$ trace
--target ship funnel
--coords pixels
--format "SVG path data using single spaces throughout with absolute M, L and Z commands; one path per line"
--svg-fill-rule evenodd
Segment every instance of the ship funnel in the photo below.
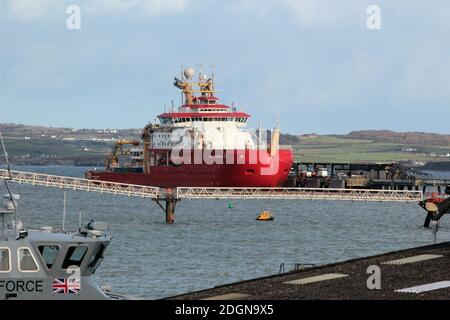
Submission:
M 279 118 L 277 114 L 277 119 L 276 126 L 273 131 L 272 134 L 271 138 L 270 153 L 271 157 L 275 157 L 277 150 L 278 152 L 280 135 L 279 122 Z

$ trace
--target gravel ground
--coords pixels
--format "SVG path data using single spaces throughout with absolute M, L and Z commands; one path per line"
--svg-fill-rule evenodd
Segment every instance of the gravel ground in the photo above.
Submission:
M 397 293 L 396 290 L 442 281 L 450 280 L 450 241 L 442 244 L 415 248 L 364 258 L 304 269 L 297 271 L 222 286 L 168 298 L 166 299 L 189 300 L 197 300 L 232 293 L 238 293 L 248 295 L 239 299 L 244 300 L 286 300 L 290 299 L 297 300 L 333 300 L 337 299 L 342 300 L 390 299 L 403 300 L 409 299 L 432 300 L 443 300 L 450 299 L 450 288 L 445 288 L 424 293 Z M 314 276 L 322 275 L 328 273 L 338 273 L 350 275 L 348 277 L 301 285 L 287 284 L 283 282 Z M 382 262 L 414 256 L 422 254 L 430 254 L 443 255 L 443 257 L 429 260 L 400 265 L 387 265 Z M 372 265 L 378 265 L 381 269 L 381 290 L 368 290 L 366 282 L 371 274 L 367 274 L 367 268 Z

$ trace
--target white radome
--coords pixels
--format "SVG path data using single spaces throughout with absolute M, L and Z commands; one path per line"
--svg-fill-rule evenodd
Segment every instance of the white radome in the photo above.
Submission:
M 187 79 L 191 79 L 195 74 L 195 70 L 193 68 L 189 67 L 184 70 L 184 75 Z
M 203 74 L 202 77 L 203 81 L 208 81 L 209 80 L 209 76 L 207 74 Z

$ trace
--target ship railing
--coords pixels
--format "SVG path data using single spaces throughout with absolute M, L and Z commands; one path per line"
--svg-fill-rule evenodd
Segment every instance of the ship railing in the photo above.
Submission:
M 290 150 L 294 149 L 292 147 L 292 145 L 279 145 L 279 150 Z
M 423 191 L 387 190 L 348 189 L 316 188 L 206 188 L 180 187 L 176 189 L 176 197 L 180 199 L 232 199 L 276 199 L 297 200 L 301 199 L 308 200 L 337 200 L 360 201 L 387 202 L 417 202 L 423 200 Z
M 158 198 L 160 189 L 156 187 L 138 185 L 103 181 L 85 179 L 73 177 L 50 175 L 46 174 L 15 171 L 11 171 L 11 178 L 9 175 L 8 171 L 0 168 L 0 179 L 6 179 L 21 184 L 28 184 L 65 189 L 113 194 L 118 195 L 124 195 L 132 197 L 151 198 Z

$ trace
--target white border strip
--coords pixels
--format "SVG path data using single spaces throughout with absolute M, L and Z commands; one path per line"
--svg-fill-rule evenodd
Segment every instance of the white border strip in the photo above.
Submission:
M 301 285 L 318 282 L 336 279 L 341 278 L 349 276 L 346 274 L 328 273 L 330 274 L 325 274 L 311 277 L 294 280 L 293 281 L 283 282 L 286 284 L 290 284 Z
M 395 290 L 395 292 L 406 293 L 417 293 L 415 294 L 432 291 L 436 290 L 450 287 L 450 281 L 439 281 L 441 282 L 437 282 L 418 286 L 414 287 L 397 290 Z
M 443 257 L 443 255 L 423 254 L 422 255 L 418 255 L 400 259 L 384 262 L 381 264 L 396 265 L 400 265 L 412 263 L 429 260 Z

